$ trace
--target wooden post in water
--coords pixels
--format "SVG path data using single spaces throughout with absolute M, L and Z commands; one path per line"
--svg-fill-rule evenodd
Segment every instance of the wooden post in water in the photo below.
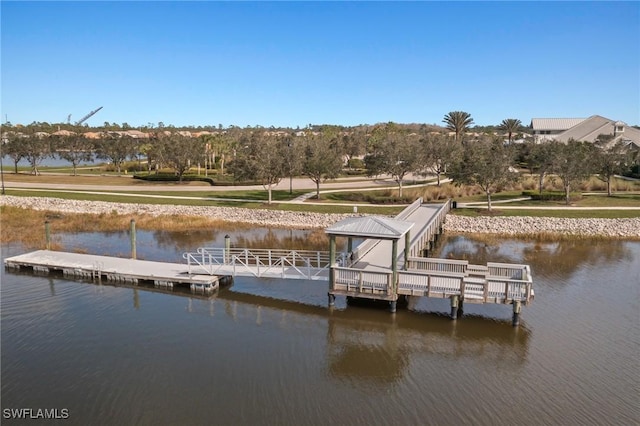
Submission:
M 451 319 L 456 320 L 458 315 L 459 300 L 459 296 L 458 295 L 454 295 L 450 297 L 451 301 Z
M 231 244 L 230 241 L 230 237 L 228 234 L 224 236 L 225 242 L 224 263 L 226 264 L 230 264 L 230 248 Z
M 130 232 L 131 252 L 131 256 L 132 260 L 137 258 L 136 247 L 136 235 L 135 220 L 131 218 L 130 225 Z
M 519 318 L 521 310 L 521 302 L 519 301 L 514 301 L 513 304 L 513 310 L 512 325 L 517 327 L 520 323 L 520 318 Z
M 47 219 L 44 223 L 45 227 L 45 232 L 46 250 L 50 250 L 51 249 L 50 232 L 50 223 Z

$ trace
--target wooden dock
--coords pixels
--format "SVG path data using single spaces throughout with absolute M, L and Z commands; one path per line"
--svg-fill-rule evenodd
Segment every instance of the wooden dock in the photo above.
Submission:
M 4 263 L 7 268 L 53 274 L 60 274 L 65 277 L 84 278 L 109 281 L 118 283 L 143 284 L 153 284 L 153 287 L 171 289 L 175 286 L 188 287 L 192 292 L 211 293 L 218 289 L 222 276 L 194 274 L 189 271 L 187 265 L 85 254 L 52 251 L 46 250 L 39 250 L 5 259 Z
M 529 265 L 506 264 L 489 262 L 485 265 L 470 265 L 468 261 L 430 258 L 426 257 L 438 235 L 442 232 L 442 226 L 450 206 L 449 202 L 442 205 L 423 204 L 420 198 L 393 219 L 383 218 L 349 218 L 335 224 L 325 230 L 330 238 L 330 247 L 329 306 L 333 305 L 336 295 L 353 298 L 389 301 L 391 312 L 395 312 L 397 302 L 400 298 L 415 297 L 449 298 L 451 302 L 451 317 L 455 320 L 464 303 L 492 303 L 513 305 L 513 324 L 518 326 L 521 307 L 532 303 L 534 296 L 532 276 Z M 363 238 L 367 239 L 350 254 L 351 263 L 340 267 L 335 260 L 335 240 L 337 236 L 351 238 Z

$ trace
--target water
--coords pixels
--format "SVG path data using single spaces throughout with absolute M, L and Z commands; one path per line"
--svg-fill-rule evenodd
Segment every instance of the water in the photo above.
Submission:
M 584 241 L 556 243 L 528 243 L 512 240 L 483 241 L 457 237 L 444 240 L 440 255 L 468 259 L 473 262 L 504 261 L 531 264 L 537 297 L 532 305 L 523 308 L 520 328 L 511 327 L 511 306 L 466 304 L 464 317 L 454 322 L 447 318 L 448 301 L 421 298 L 393 316 L 385 310 L 346 306 L 342 300 L 332 312 L 326 308 L 326 282 L 241 279 L 211 298 L 175 295 L 2 271 L 2 408 L 68 408 L 68 424 L 168 424 L 273 425 L 306 424 L 497 425 L 518 424 L 570 425 L 637 424 L 640 420 L 640 364 L 637 357 L 640 346 L 640 243 Z M 150 260 L 179 260 L 182 252 L 201 245 L 220 244 L 228 231 L 236 242 L 242 233 L 222 230 L 214 235 L 192 235 L 197 242 L 189 246 L 188 238 L 168 233 L 139 233 L 138 254 Z M 111 254 L 127 254 L 127 234 L 65 235 L 62 242 L 66 249 Z M 245 242 L 258 245 L 267 241 L 305 239 L 301 231 L 256 231 Z M 3 258 L 25 250 L 16 245 L 3 247 Z M 4 417 L 3 424 L 14 424 Z
M 55 154 L 45 158 L 38 164 L 38 167 L 70 167 L 72 166 L 71 162 L 59 157 L 59 156 Z M 5 171 L 14 171 L 14 160 L 9 156 L 6 155 L 2 157 L 2 164 Z M 88 161 L 84 161 L 80 162 L 79 167 L 86 166 L 94 166 L 99 165 L 105 162 L 105 160 L 101 160 L 92 155 L 92 159 Z M 23 167 L 30 166 L 29 160 L 22 158 L 18 163 L 18 167 Z

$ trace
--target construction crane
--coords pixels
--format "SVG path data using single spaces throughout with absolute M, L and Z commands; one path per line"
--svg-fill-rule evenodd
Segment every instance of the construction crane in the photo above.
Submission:
M 98 112 L 98 111 L 102 109 L 103 108 L 102 106 L 92 111 L 83 117 L 78 121 L 74 124 L 77 126 L 81 124 Z

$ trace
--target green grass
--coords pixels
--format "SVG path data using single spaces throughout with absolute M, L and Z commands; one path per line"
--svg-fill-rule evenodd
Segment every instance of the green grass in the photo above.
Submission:
M 23 191 L 7 189 L 7 195 L 30 197 L 52 197 L 71 200 L 102 201 L 120 203 L 139 203 L 159 205 L 215 206 L 224 207 L 232 207 L 307 212 L 330 213 L 353 213 L 353 207 L 328 204 L 310 204 L 306 203 L 294 204 L 280 204 L 276 202 L 270 205 L 260 200 L 250 202 L 219 201 L 166 198 L 157 198 L 145 197 L 146 193 L 131 197 L 107 192 L 102 192 L 98 194 L 89 194 L 78 192 L 65 192 L 52 190 L 42 191 Z M 361 206 L 357 208 L 360 213 L 386 215 L 394 215 L 402 211 L 403 207 L 375 207 Z M 185 192 L 179 194 L 185 197 Z

